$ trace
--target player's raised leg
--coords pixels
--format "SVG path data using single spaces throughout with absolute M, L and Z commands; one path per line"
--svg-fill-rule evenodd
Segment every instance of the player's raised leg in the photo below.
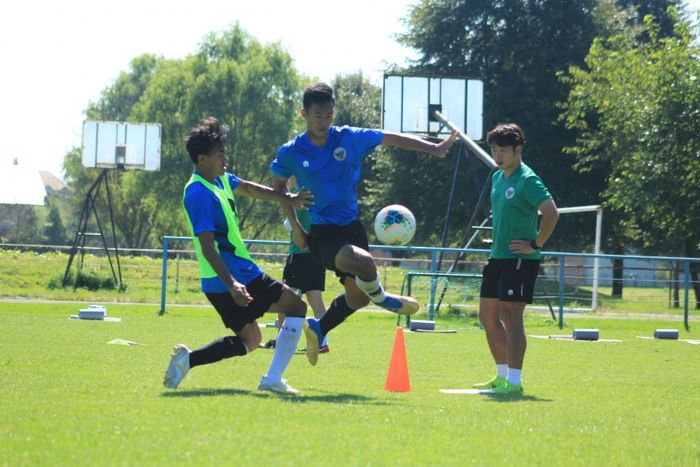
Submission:
M 369 252 L 363 249 L 353 245 L 346 245 L 339 250 L 336 259 L 336 266 L 339 270 L 353 274 L 355 277 L 355 282 L 358 288 L 364 292 L 372 303 L 395 313 L 405 315 L 411 315 L 416 313 L 419 309 L 419 305 L 417 301 L 411 297 L 395 295 L 385 292 L 379 281 L 376 266 L 373 258 Z

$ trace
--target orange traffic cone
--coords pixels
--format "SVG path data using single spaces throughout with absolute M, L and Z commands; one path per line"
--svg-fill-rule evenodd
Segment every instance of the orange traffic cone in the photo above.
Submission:
M 397 326 L 392 353 L 385 385 L 385 390 L 395 392 L 411 392 L 408 366 L 404 339 L 403 328 Z

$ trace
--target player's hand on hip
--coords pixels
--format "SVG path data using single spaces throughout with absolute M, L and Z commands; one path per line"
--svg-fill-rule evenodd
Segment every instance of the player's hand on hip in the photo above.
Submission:
M 287 193 L 288 204 L 296 209 L 308 210 L 308 207 L 314 204 L 313 198 L 314 198 L 313 194 L 309 191 L 302 187 L 296 194 L 291 193 Z
M 448 154 L 449 150 L 454 143 L 458 137 L 458 132 L 453 132 L 449 138 L 443 141 L 436 145 L 434 151 L 431 153 L 435 156 L 439 158 L 444 158 Z
M 254 299 L 248 292 L 244 285 L 236 281 L 234 281 L 232 286 L 228 289 L 237 305 L 245 307 Z
M 519 254 L 523 255 L 532 254 L 538 250 L 533 249 L 530 244 L 531 240 L 511 240 L 509 247 L 511 252 L 515 254 Z

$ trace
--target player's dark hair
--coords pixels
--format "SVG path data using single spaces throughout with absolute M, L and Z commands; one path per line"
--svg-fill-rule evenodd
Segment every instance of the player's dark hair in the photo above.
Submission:
M 220 123 L 216 118 L 211 116 L 203 119 L 187 133 L 184 139 L 185 146 L 193 163 L 197 164 L 197 156 L 200 154 L 209 154 L 214 150 L 220 147 L 224 147 L 226 143 L 229 127 Z
M 308 110 L 313 103 L 320 104 L 324 104 L 329 103 L 334 104 L 335 102 L 333 94 L 333 88 L 327 84 L 319 82 L 306 87 L 303 93 L 303 109 Z
M 507 123 L 503 124 L 499 124 L 493 129 L 487 133 L 486 141 L 489 145 L 494 144 L 501 146 L 510 146 L 514 147 L 519 146 L 524 146 L 526 142 L 525 136 L 523 131 L 516 123 Z

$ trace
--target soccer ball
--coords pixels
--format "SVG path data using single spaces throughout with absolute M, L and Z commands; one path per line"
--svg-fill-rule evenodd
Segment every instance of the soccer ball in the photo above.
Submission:
M 375 218 L 374 225 L 374 231 L 379 241 L 388 245 L 405 245 L 409 243 L 415 234 L 416 226 L 415 217 L 409 209 L 401 205 L 396 204 L 387 206 L 380 210 Z

